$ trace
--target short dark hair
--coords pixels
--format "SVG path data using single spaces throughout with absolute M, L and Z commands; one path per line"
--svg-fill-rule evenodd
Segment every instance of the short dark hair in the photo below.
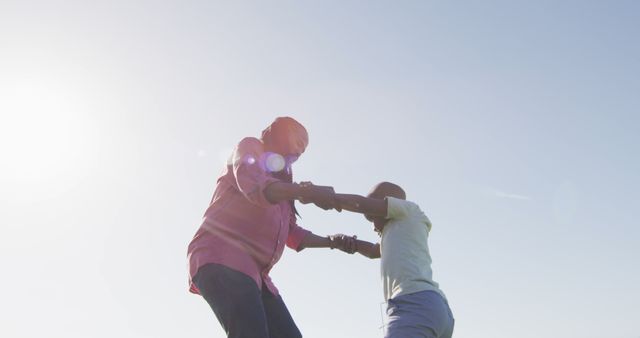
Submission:
M 406 194 L 404 190 L 398 185 L 390 182 L 381 182 L 375 185 L 369 193 L 367 197 L 382 199 L 386 197 L 393 197 L 401 199 L 406 199 Z

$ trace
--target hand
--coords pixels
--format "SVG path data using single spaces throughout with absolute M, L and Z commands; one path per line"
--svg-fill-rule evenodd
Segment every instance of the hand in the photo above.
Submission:
M 313 183 L 309 181 L 303 181 L 299 183 L 300 186 L 304 188 L 311 186 L 313 186 Z
M 337 234 L 335 235 L 329 236 L 331 243 L 331 249 L 336 248 L 347 253 L 352 254 L 357 251 L 357 236 L 349 236 L 342 234 Z
M 341 210 L 338 203 L 336 203 L 335 194 L 333 187 L 327 186 L 313 186 L 312 191 L 311 189 L 313 195 L 312 199 L 314 204 L 319 207 L 325 210 L 336 209 Z
M 305 192 L 302 197 L 299 198 L 299 201 L 304 204 L 313 203 L 317 206 L 325 210 L 335 209 L 339 212 L 342 211 L 340 204 L 336 198 L 336 194 L 332 186 L 316 186 L 310 182 L 306 181 L 299 183 L 299 186 L 305 190 Z
M 302 188 L 308 190 L 312 185 L 313 187 L 313 183 L 309 181 L 303 181 L 297 184 Z M 299 198 L 299 200 L 302 204 L 306 204 L 311 203 L 307 196 L 303 196 Z

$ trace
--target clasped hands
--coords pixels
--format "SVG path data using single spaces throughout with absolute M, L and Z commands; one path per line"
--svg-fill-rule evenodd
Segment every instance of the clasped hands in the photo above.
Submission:
M 331 249 L 335 248 L 350 254 L 356 253 L 357 249 L 357 236 L 350 236 L 342 234 L 336 234 L 328 236 L 329 242 L 330 240 L 330 245 Z
M 300 196 L 299 201 L 304 204 L 313 203 L 317 206 L 325 210 L 335 209 L 339 212 L 342 211 L 341 202 L 336 196 L 334 189 L 330 186 L 317 186 L 307 181 L 303 182 L 300 182 L 299 185 L 303 192 L 302 196 Z M 329 239 L 331 249 L 335 248 L 350 254 L 357 252 L 357 236 L 350 236 L 342 234 L 336 234 L 326 237 Z
M 299 201 L 304 204 L 312 203 L 321 208 L 325 210 L 335 209 L 339 212 L 343 210 L 337 198 L 333 187 L 329 186 L 318 186 L 311 183 L 311 182 L 306 181 L 304 182 L 300 182 L 299 185 L 303 192 L 302 196 L 300 196 Z

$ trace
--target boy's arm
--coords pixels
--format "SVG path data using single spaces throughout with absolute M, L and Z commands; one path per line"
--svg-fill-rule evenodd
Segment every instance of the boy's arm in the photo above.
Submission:
M 355 253 L 357 246 L 355 236 L 348 236 L 343 234 L 339 234 L 323 237 L 316 235 L 312 233 L 308 233 L 303 239 L 300 243 L 299 248 L 301 250 L 305 248 L 329 248 L 333 249 L 335 248 L 345 252 L 351 254 Z
M 387 217 L 387 199 L 380 199 L 368 198 L 360 195 L 350 194 L 335 194 L 335 199 L 337 203 L 342 209 L 372 216 L 378 216 Z
M 381 258 L 380 248 L 380 244 L 378 243 L 374 244 L 369 242 L 360 240 L 356 240 L 357 246 L 357 252 L 362 255 L 371 259 Z

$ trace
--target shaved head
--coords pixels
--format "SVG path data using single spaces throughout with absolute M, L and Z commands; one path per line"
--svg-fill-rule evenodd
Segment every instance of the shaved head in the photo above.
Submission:
M 388 196 L 393 197 L 404 200 L 406 199 L 406 194 L 404 190 L 399 186 L 393 183 L 387 182 L 382 182 L 375 185 L 369 193 L 367 197 L 379 199 L 383 199 Z

